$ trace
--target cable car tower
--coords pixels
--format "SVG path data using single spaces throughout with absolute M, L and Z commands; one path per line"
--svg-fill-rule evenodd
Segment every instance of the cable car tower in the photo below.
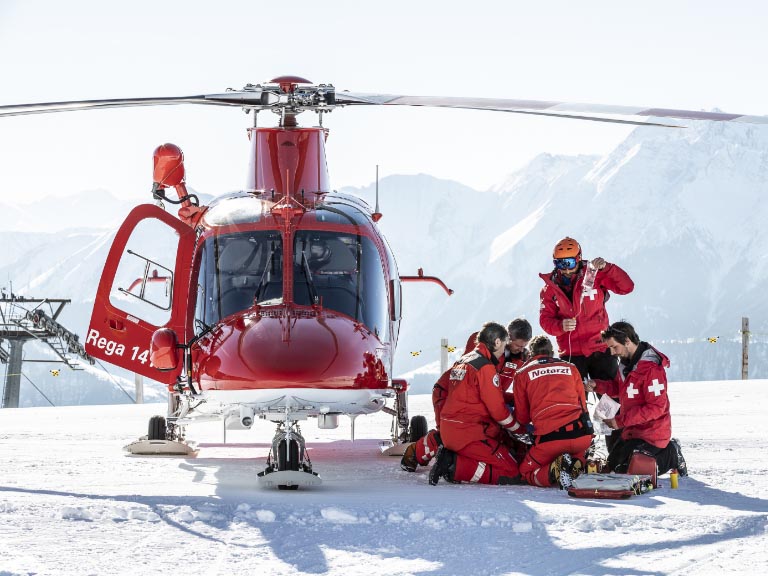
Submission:
M 84 347 L 79 341 L 79 336 L 67 329 L 56 320 L 66 304 L 71 303 L 70 299 L 41 299 L 18 296 L 3 289 L 0 293 L 0 363 L 7 364 L 4 391 L 2 398 L 2 408 L 15 408 L 19 406 L 21 374 L 23 362 L 58 362 L 66 364 L 71 370 L 82 370 L 77 361 L 79 359 L 93 365 L 96 361 L 86 353 Z M 48 345 L 60 360 L 24 360 L 22 353 L 24 343 L 30 340 L 36 340 Z

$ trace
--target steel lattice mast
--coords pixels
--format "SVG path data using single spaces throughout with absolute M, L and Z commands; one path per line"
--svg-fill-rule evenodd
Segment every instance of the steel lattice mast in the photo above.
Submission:
M 81 370 L 75 359 L 81 359 L 93 365 L 95 361 L 86 352 L 77 335 L 56 321 L 65 305 L 72 301 L 68 299 L 32 298 L 10 294 L 3 291 L 0 298 L 0 363 L 7 364 L 5 383 L 2 401 L 2 408 L 14 408 L 19 406 L 21 377 L 23 360 L 22 351 L 26 341 L 37 340 L 48 345 L 61 360 L 26 360 L 26 362 L 60 362 L 66 364 L 70 369 Z M 46 305 L 52 312 L 46 313 L 42 307 Z

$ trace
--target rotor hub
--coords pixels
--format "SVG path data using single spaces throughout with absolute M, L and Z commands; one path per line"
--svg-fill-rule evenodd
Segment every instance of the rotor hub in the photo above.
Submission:
M 248 84 L 241 90 L 228 89 L 226 96 L 217 95 L 218 98 L 240 103 L 245 111 L 254 110 L 258 112 L 262 110 L 270 110 L 281 116 L 281 126 L 296 126 L 295 116 L 306 111 L 313 111 L 321 115 L 325 112 L 329 112 L 337 106 L 335 98 L 335 87 L 330 84 L 312 84 L 309 80 L 296 76 L 280 76 L 262 84 Z
M 299 84 L 312 84 L 312 82 L 306 79 L 296 76 L 280 76 L 269 81 L 270 84 L 278 84 L 283 92 L 288 93 L 294 93 Z

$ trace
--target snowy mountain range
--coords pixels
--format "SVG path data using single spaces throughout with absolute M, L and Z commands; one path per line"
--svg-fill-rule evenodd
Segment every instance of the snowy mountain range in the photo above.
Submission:
M 442 333 L 458 346 L 485 320 L 496 319 L 505 323 L 518 314 L 528 317 L 538 332 L 538 294 L 542 284 L 537 274 L 551 270 L 551 249 L 566 234 L 580 240 L 586 258 L 601 256 L 622 266 L 635 279 L 636 290 L 628 296 L 613 296 L 608 305 L 610 318 L 633 321 L 641 337 L 654 343 L 672 357 L 672 380 L 708 380 L 741 376 L 741 317 L 751 318 L 750 377 L 764 377 L 768 371 L 765 341 L 767 310 L 761 293 L 768 263 L 768 205 L 762 196 L 768 176 L 768 130 L 729 124 L 696 124 L 684 129 L 639 128 L 605 157 L 557 157 L 542 155 L 490 191 L 462 194 L 455 184 L 400 178 L 381 183 L 382 228 L 395 248 L 402 273 L 413 273 L 418 266 L 440 277 L 457 292 L 449 300 L 421 285 L 406 285 L 404 290 L 412 304 L 401 342 L 401 350 L 437 349 L 436 336 Z M 415 368 L 411 355 L 400 354 L 401 361 Z M 370 200 L 371 188 L 357 192 Z M 400 224 L 409 234 L 401 239 Z
M 768 204 L 761 197 L 768 178 L 768 130 L 757 126 L 703 123 L 680 129 L 640 128 L 604 157 L 542 155 L 489 190 L 481 191 L 426 175 L 385 177 L 380 183 L 381 228 L 396 254 L 401 275 L 415 275 L 418 268 L 443 279 L 456 293 L 450 298 L 432 284 L 404 284 L 404 318 L 395 371 L 412 379 L 416 391 L 429 391 L 439 369 L 440 337 L 461 350 L 468 335 L 489 319 L 505 323 L 517 316 L 527 316 L 538 333 L 539 273 L 551 270 L 551 249 L 566 234 L 580 240 L 586 259 L 600 256 L 623 267 L 636 282 L 633 294 L 613 297 L 608 304 L 610 318 L 633 321 L 641 337 L 654 343 L 672 358 L 671 380 L 739 379 L 741 371 L 741 317 L 751 318 L 750 377 L 768 378 L 768 306 L 761 293 L 768 270 Z M 73 299 L 60 318 L 67 327 L 84 335 L 101 269 L 116 226 L 134 203 L 91 190 L 71 199 L 42 201 L 34 205 L 0 207 L 9 218 L 0 232 L 0 287 L 12 284 L 15 294 Z M 25 372 L 33 371 L 35 382 L 62 403 L 119 401 L 123 394 L 80 372 L 74 380 L 52 380 L 43 365 L 25 365 Z M 374 203 L 374 184 L 367 187 L 341 189 Z M 35 391 L 22 391 L 22 405 L 43 403 Z

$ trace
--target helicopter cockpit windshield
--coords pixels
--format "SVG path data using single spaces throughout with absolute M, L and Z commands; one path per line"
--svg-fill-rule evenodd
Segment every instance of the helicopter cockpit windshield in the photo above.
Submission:
M 294 299 L 297 304 L 304 305 L 321 304 L 323 308 L 339 312 L 361 322 L 382 339 L 387 335 L 388 322 L 386 289 L 380 256 L 373 242 L 365 236 L 324 231 L 298 230 L 294 238 Z
M 255 303 L 279 303 L 282 298 L 282 241 L 279 232 L 271 230 L 225 234 L 209 237 L 203 245 L 198 279 L 196 319 L 200 325 L 210 326 L 227 316 L 251 307 Z
M 364 324 L 382 340 L 388 338 L 389 320 L 386 286 L 381 258 L 372 240 L 364 236 L 330 231 L 298 230 L 294 237 L 293 294 L 295 304 L 307 306 L 318 304 L 324 309 L 338 312 Z M 276 229 L 225 234 L 210 236 L 203 244 L 197 286 L 196 333 L 200 333 L 228 316 L 247 309 L 256 303 L 264 305 L 283 303 L 283 247 L 281 235 Z

